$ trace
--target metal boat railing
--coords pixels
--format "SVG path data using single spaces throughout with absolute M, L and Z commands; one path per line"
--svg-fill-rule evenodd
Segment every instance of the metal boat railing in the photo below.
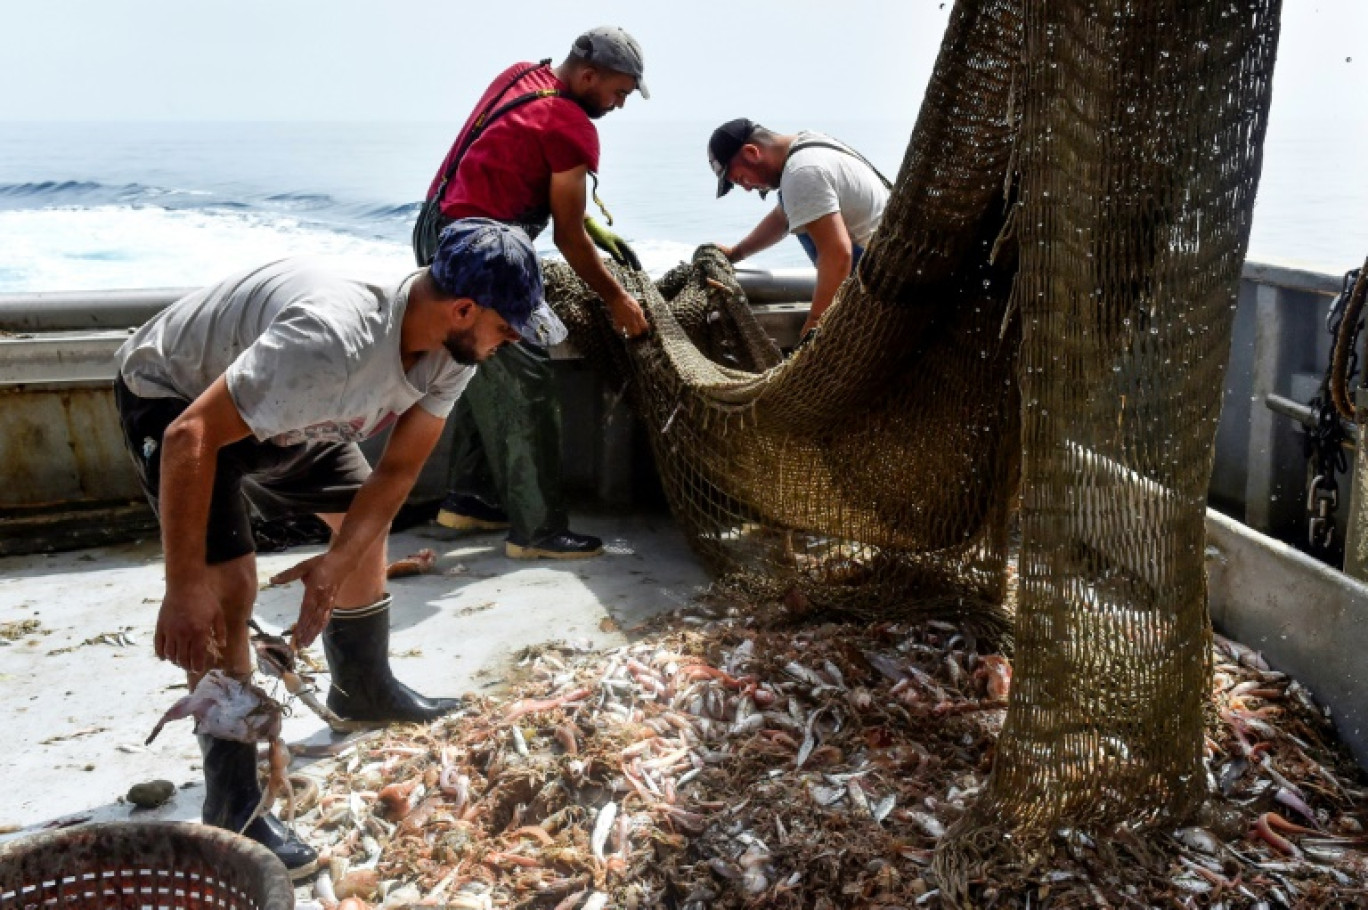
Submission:
M 111 430 L 112 405 L 105 400 L 113 375 L 113 354 L 132 329 L 189 290 L 187 288 L 0 294 L 0 510 L 96 500 L 110 490 L 91 476 L 127 474 L 119 494 L 137 498 L 122 452 L 114 446 L 97 442 L 87 458 L 71 454 L 92 447 L 92 441 L 117 442 L 117 433 Z M 1241 285 L 1232 338 L 1231 359 L 1211 485 L 1211 504 L 1249 526 L 1282 539 L 1293 539 L 1303 524 L 1305 469 L 1299 422 L 1301 403 L 1311 400 L 1329 357 L 1329 337 L 1322 327 L 1331 300 L 1340 288 L 1339 276 L 1261 263 L 1247 263 Z M 738 270 L 738 277 L 764 326 L 781 346 L 793 345 L 805 316 L 814 277 L 811 269 Z M 567 425 L 578 402 L 593 412 L 589 425 L 602 427 L 602 393 L 586 366 L 572 367 L 578 355 L 568 344 L 552 353 L 562 363 L 559 369 L 577 374 L 567 401 Z M 590 476 L 627 463 L 623 456 L 605 456 L 586 464 L 573 450 L 566 454 L 596 490 L 615 485 Z M 601 439 L 585 443 L 603 454 Z M 629 440 L 631 434 L 617 431 L 618 440 Z

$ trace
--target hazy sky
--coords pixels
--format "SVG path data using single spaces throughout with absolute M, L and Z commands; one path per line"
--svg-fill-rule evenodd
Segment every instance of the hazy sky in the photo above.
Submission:
M 595 24 L 620 24 L 643 43 L 652 101 L 631 100 L 634 119 L 708 120 L 742 113 L 781 127 L 801 125 L 810 110 L 851 119 L 908 119 L 919 102 L 952 4 L 947 0 L 688 0 L 604 0 L 592 3 L 534 0 L 498 3 L 414 0 L 5 0 L 6 50 L 0 57 L 0 120 L 460 120 L 493 73 L 516 60 L 563 56 L 575 34 Z M 1368 0 L 1285 0 L 1283 36 L 1275 81 L 1275 117 L 1344 115 L 1362 121 L 1360 103 L 1368 94 Z

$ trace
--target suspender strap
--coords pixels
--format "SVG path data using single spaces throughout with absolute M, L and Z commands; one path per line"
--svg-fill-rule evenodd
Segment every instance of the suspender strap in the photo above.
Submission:
M 547 58 L 516 73 L 503 88 L 486 106 L 477 117 L 443 175 L 442 180 L 434 197 L 440 204 L 446 185 L 454 175 L 465 154 L 490 123 L 510 110 L 528 102 L 541 98 L 561 95 L 559 91 L 554 89 L 543 89 L 518 96 L 501 107 L 496 107 L 514 85 L 536 69 L 550 65 L 551 59 Z
M 796 152 L 810 148 L 828 148 L 851 156 L 865 164 L 878 178 L 886 189 L 891 190 L 893 185 L 871 162 L 858 152 L 848 147 L 834 142 L 821 139 L 810 139 L 792 144 L 784 161 L 785 167 L 790 159 Z

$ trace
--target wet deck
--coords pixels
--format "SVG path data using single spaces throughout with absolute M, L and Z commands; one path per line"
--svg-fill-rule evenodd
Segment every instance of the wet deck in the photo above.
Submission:
M 172 722 L 150 746 L 142 745 L 161 713 L 185 693 L 183 674 L 152 656 L 153 629 L 162 591 L 163 561 L 156 540 L 83 551 L 0 559 L 0 629 L 30 629 L 0 644 L 0 693 L 10 746 L 0 752 L 0 832 L 39 827 L 60 819 L 197 818 L 202 795 L 198 749 L 188 721 Z M 555 640 L 603 650 L 623 644 L 626 630 L 684 603 L 708 581 L 666 513 L 579 516 L 575 529 L 603 536 L 608 552 L 597 560 L 517 563 L 503 557 L 501 533 L 458 536 L 432 525 L 391 536 L 391 559 L 431 546 L 440 555 L 434 574 L 393 580 L 392 652 L 396 675 L 428 695 L 451 695 L 499 687 L 518 649 Z M 298 609 L 299 588 L 263 588 L 255 616 L 270 631 L 289 625 Z M 170 804 L 149 813 L 121 802 L 133 783 L 164 778 L 180 787 Z M 286 742 L 328 740 L 323 724 L 302 708 L 285 721 Z M 303 547 L 259 557 L 261 580 L 320 549 Z

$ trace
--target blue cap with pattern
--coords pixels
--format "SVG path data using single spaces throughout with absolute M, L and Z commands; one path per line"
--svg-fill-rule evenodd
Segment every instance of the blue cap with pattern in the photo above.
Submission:
M 538 260 L 530 239 L 521 229 L 487 218 L 466 218 L 455 221 L 442 231 L 430 270 L 433 280 L 445 295 L 474 299 L 477 304 L 494 310 L 528 341 L 545 346 L 558 343 L 566 338 L 565 328 L 545 304 L 543 280 Z

